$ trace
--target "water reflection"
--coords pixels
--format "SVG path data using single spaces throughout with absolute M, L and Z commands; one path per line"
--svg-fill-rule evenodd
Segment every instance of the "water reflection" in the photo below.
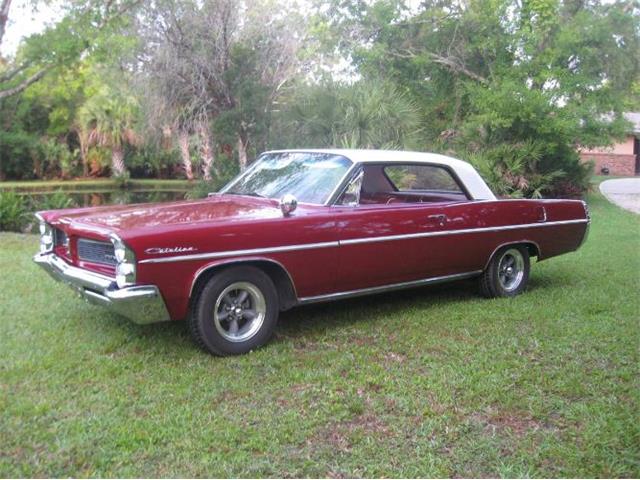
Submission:
M 106 205 L 120 205 L 136 203 L 153 203 L 166 202 L 185 199 L 186 190 L 129 190 L 116 189 L 112 190 L 102 190 L 94 192 L 64 192 L 73 202 L 73 206 L 82 207 L 94 207 Z M 30 195 L 36 203 L 46 203 L 48 197 L 55 192 L 48 192 L 46 193 L 35 193 Z

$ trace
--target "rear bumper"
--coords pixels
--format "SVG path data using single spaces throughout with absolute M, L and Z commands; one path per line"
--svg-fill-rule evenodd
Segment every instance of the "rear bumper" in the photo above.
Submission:
M 55 279 L 68 285 L 79 293 L 83 298 L 91 303 L 106 307 L 114 312 L 126 317 L 138 324 L 146 324 L 170 320 L 169 314 L 164 301 L 157 287 L 152 285 L 118 288 L 113 278 L 78 268 L 70 265 L 53 253 L 35 255 L 33 260 Z
M 591 220 L 590 211 L 588 205 L 585 201 L 581 201 L 584 209 L 587 222 L 587 223 L 583 237 L 579 244 L 577 248 L 580 248 L 586 241 L 588 237 L 590 229 Z

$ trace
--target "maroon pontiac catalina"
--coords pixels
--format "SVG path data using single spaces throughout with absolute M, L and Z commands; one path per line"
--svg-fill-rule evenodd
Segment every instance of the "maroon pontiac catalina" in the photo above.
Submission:
M 498 200 L 469 163 L 440 155 L 410 152 L 363 150 L 289 150 L 264 153 L 252 166 L 218 193 L 202 200 L 38 212 L 42 245 L 34 260 L 55 278 L 75 288 L 86 300 L 109 308 L 139 323 L 187 319 L 195 343 L 212 353 L 222 355 L 245 353 L 269 341 L 280 312 L 298 305 L 476 277 L 484 296 L 509 297 L 522 293 L 528 281 L 531 256 L 541 260 L 576 250 L 585 240 L 590 220 L 585 202 L 570 200 Z

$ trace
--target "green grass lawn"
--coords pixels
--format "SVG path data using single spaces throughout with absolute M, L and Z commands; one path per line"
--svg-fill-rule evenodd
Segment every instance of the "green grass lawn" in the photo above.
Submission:
M 68 288 L 54 282 L 30 262 L 38 244 L 36 236 L 0 233 L 0 477 L 47 476 L 173 477 L 318 476 L 469 477 L 502 476 L 640 477 L 640 218 L 608 204 L 598 193 L 590 195 L 593 222 L 589 240 L 580 251 L 533 265 L 529 292 L 514 299 L 480 299 L 472 281 L 297 309 L 284 314 L 272 344 L 244 357 L 213 358 L 194 348 L 182 323 L 139 326 L 78 300 Z

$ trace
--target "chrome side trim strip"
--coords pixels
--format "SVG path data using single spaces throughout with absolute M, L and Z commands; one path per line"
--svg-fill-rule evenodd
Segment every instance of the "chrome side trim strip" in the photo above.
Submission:
M 260 248 L 243 250 L 226 251 L 187 255 L 147 259 L 139 261 L 139 263 L 161 263 L 196 260 L 209 259 L 249 255 L 254 255 L 313 249 L 327 248 L 340 246 L 338 241 L 327 242 L 304 244 L 275 247 Z
M 316 296 L 299 298 L 298 305 L 302 305 L 336 300 L 392 291 L 397 290 L 421 286 L 471 278 L 481 274 L 481 270 L 463 273 L 429 278 L 413 281 L 387 285 L 349 291 Z
M 366 243 L 371 243 L 407 239 L 431 237 L 453 235 L 511 230 L 529 228 L 534 228 L 557 225 L 564 225 L 582 223 L 588 222 L 586 219 L 579 219 L 575 220 L 557 221 L 552 222 L 512 225 L 493 227 L 486 227 L 465 229 L 453 230 L 449 230 L 398 235 L 341 240 L 339 245 L 348 245 Z
M 249 255 L 256 255 L 313 249 L 337 247 L 344 245 L 348 245 L 389 241 L 418 238 L 500 231 L 529 228 L 536 228 L 548 226 L 587 223 L 588 219 L 577 219 L 542 223 L 538 223 L 476 228 L 442 231 L 375 237 L 359 238 L 328 242 L 302 244 L 242 250 L 226 251 L 187 255 L 182 255 L 142 260 L 138 263 L 162 263 L 219 258 Z

